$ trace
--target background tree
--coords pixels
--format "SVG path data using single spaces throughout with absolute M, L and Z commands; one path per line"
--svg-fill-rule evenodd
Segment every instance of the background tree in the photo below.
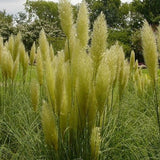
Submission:
M 27 14 L 24 12 L 19 12 L 15 15 L 14 19 L 17 24 L 22 24 L 26 22 L 27 20 Z
M 129 24 L 131 29 L 134 30 L 140 29 L 142 26 L 143 25 L 144 17 L 138 10 L 139 10 L 140 2 L 139 0 L 134 0 L 133 2 L 129 4 Z
M 102 12 L 104 13 L 107 20 L 107 24 L 111 27 L 116 27 L 119 22 L 120 19 L 119 18 L 120 9 L 121 1 L 119 0 L 95 0 L 97 1 L 93 0 L 86 0 L 86 1 L 88 4 L 90 12 L 90 17 L 91 23 L 93 23 L 97 16 Z
M 13 16 L 6 13 L 6 11 L 0 11 L 0 35 L 3 37 L 4 41 L 8 40 L 9 36 L 13 33 L 14 33 L 13 20 Z
M 64 45 L 65 37 L 65 36 L 61 28 L 59 17 L 58 7 L 58 3 L 57 3 L 50 1 L 39 0 L 37 1 L 27 0 L 25 4 L 25 9 L 28 15 L 28 19 L 30 24 L 28 27 L 29 30 L 27 35 L 25 35 L 25 42 L 23 43 L 28 43 L 28 48 L 32 47 L 30 46 L 31 38 L 28 42 L 27 40 L 31 35 L 32 37 L 31 32 L 32 32 L 34 36 L 33 37 L 34 41 L 38 39 L 39 35 L 39 33 L 37 37 L 37 32 L 39 32 L 43 27 L 44 31 L 45 29 L 46 35 L 49 41 L 53 46 L 55 50 L 55 52 L 62 49 Z M 78 5 L 76 6 L 72 6 L 73 8 L 73 13 L 74 19 L 76 19 L 78 11 Z M 33 24 L 33 28 L 32 26 Z M 35 35 L 34 33 L 35 31 Z M 36 38 L 35 36 L 36 34 Z
M 58 15 L 59 17 L 58 8 L 58 3 L 55 3 L 50 1 L 46 1 L 42 0 L 34 1 L 27 0 L 25 4 L 25 9 L 27 13 L 28 13 L 30 18 L 34 18 L 38 17 L 38 19 L 45 20 L 49 22 L 59 22 L 59 20 Z
M 143 17 L 145 19 L 151 24 L 156 27 L 159 24 L 160 20 L 160 1 L 158 0 L 134 0 L 132 3 L 132 4 L 135 8 L 136 12 L 140 13 Z

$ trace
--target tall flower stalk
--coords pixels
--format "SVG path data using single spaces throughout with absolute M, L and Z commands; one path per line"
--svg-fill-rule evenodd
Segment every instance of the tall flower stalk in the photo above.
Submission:
M 145 21 L 141 32 L 142 39 L 143 53 L 144 59 L 148 69 L 149 74 L 151 78 L 153 87 L 154 95 L 155 109 L 156 111 L 157 121 L 159 129 L 159 134 L 160 132 L 160 121 L 159 112 L 158 95 L 158 71 L 158 54 L 157 49 L 155 36 L 152 29 L 149 25 L 147 21 Z

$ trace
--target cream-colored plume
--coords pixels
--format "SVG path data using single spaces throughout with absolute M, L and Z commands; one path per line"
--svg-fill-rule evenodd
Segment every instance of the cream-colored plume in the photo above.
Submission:
M 61 26 L 68 39 L 69 39 L 72 26 L 73 22 L 72 8 L 70 2 L 69 4 L 68 0 L 59 0 L 59 8 L 58 6 L 59 10 L 59 15 L 61 22 Z
M 130 71 L 131 75 L 134 69 L 135 63 L 135 54 L 133 50 L 131 51 L 130 60 Z
M 37 56 L 36 63 L 37 61 L 36 65 L 37 63 L 36 67 L 37 71 L 37 75 L 38 81 L 41 87 L 43 84 L 43 74 L 44 76 L 43 71 L 43 64 L 42 60 L 41 53 L 40 49 L 38 48 L 37 52 Z
M 30 62 L 31 66 L 33 66 L 35 58 L 36 50 L 35 42 L 34 42 L 31 48 L 30 55 Z
M 152 29 L 149 25 L 147 21 L 145 21 L 141 32 L 142 40 L 143 51 L 144 59 L 148 69 L 149 73 L 149 74 L 151 77 L 154 83 L 156 81 L 157 77 L 158 61 L 158 55 L 157 51 L 156 42 L 155 36 Z
M 42 51 L 40 53 L 42 54 L 42 58 L 45 62 L 47 58 L 48 55 L 49 57 L 49 44 L 47 40 L 47 39 L 44 29 L 42 29 L 40 33 L 39 42 L 40 51 Z
M 88 36 L 89 32 L 88 34 L 89 28 L 89 19 L 87 6 L 85 1 L 84 0 L 81 4 L 78 15 L 77 22 L 77 38 L 79 39 L 81 47 L 83 48 L 87 48 L 86 47 L 88 43 L 89 35 Z
M 58 132 L 55 119 L 54 114 L 50 106 L 45 102 L 43 102 L 42 110 L 42 114 L 41 116 L 42 120 L 42 124 L 43 130 L 47 144 L 52 145 L 56 151 L 58 148 Z
M 91 46 L 90 51 L 93 62 L 95 73 L 96 71 L 97 70 L 102 58 L 103 54 L 106 50 L 107 36 L 107 27 L 104 14 L 102 12 L 98 17 L 94 23 L 93 30 Z

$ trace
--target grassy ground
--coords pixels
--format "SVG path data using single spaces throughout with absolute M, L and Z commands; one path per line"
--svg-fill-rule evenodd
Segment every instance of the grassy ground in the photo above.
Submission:
M 137 95 L 134 90 L 132 82 L 130 82 L 124 95 L 120 105 L 121 110 L 119 116 L 113 113 L 108 115 L 105 127 L 105 131 L 102 140 L 101 151 L 100 158 L 106 160 L 156 160 L 160 159 L 160 142 L 155 111 L 154 107 L 155 105 L 153 101 L 153 95 L 151 91 L 144 95 Z M 47 160 L 54 159 L 53 156 L 52 148 L 49 148 L 45 143 L 44 136 L 42 131 L 40 114 L 41 116 L 41 101 L 37 112 L 34 112 L 31 105 L 30 94 L 30 72 L 29 70 L 27 77 L 26 83 L 21 82 L 21 73 L 17 78 L 17 85 L 12 86 L 11 84 L 7 86 L 0 85 L 0 153 L 0 159 L 3 160 L 19 160 L 35 160 L 40 159 Z M 36 76 L 35 68 L 30 68 L 32 77 L 33 78 L 37 77 Z M 143 72 L 147 72 L 144 69 Z

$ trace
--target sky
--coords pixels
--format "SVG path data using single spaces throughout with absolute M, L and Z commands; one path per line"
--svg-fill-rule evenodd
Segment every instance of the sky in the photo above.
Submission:
M 24 10 L 24 6 L 23 4 L 27 1 L 25 0 L 0 0 L 0 11 L 6 10 L 7 13 L 11 14 L 15 14 L 20 11 L 23 11 Z M 82 1 L 80 0 L 70 0 L 72 4 L 80 3 Z M 133 0 L 120 0 L 123 2 L 130 2 Z M 51 1 L 58 2 L 58 0 L 49 0 Z

